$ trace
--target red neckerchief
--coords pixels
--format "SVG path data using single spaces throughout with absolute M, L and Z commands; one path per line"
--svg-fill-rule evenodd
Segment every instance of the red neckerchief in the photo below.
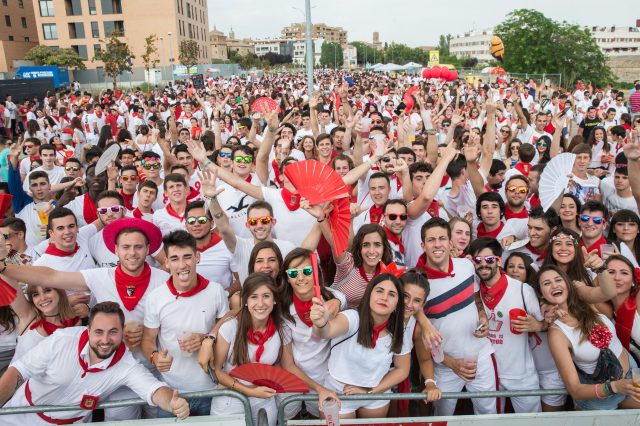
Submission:
M 376 266 L 375 270 L 371 279 L 368 278 L 363 266 L 358 267 L 358 270 L 360 274 L 365 281 L 369 282 L 379 274 L 380 274 L 380 271 L 381 267 L 379 262 Z
M 249 174 L 245 180 L 246 182 L 251 183 L 252 181 L 252 174 Z
M 447 183 L 448 183 L 450 179 L 449 175 L 445 174 L 441 180 L 440 187 L 445 187 Z
M 431 217 L 440 217 L 439 214 L 439 209 L 440 207 L 438 201 L 434 199 L 431 203 L 427 206 L 426 211 Z
M 221 238 L 217 233 L 211 231 L 211 235 L 210 242 L 204 246 L 198 248 L 197 246 L 196 250 L 201 253 L 203 252 L 214 246 L 219 243 L 222 239 Z
M 99 119 L 103 118 L 102 117 L 102 112 L 98 113 L 99 112 L 95 112 L 96 117 Z
M 138 207 L 134 209 L 132 213 L 133 217 L 140 219 L 144 219 L 143 218 L 144 213 L 140 211 L 140 210 Z M 152 214 L 154 213 L 153 209 L 151 209 L 150 213 Z
M 449 265 L 447 273 L 442 271 L 430 268 L 426 263 L 426 253 L 423 253 L 419 258 L 418 263 L 417 261 L 416 267 L 425 271 L 430 279 L 438 279 L 443 278 L 454 277 L 455 273 L 453 270 L 453 263 L 451 257 L 449 260 Z
M 190 192 L 187 197 L 187 202 L 195 201 L 196 199 L 200 197 L 200 191 L 193 187 L 190 187 Z
M 165 208 L 167 213 L 171 216 L 180 220 L 181 222 L 185 220 L 185 215 L 183 214 L 182 216 L 180 215 L 172 208 L 170 203 L 168 204 L 167 204 Z
M 52 243 L 50 243 L 46 249 L 44 253 L 59 257 L 70 257 L 74 255 L 79 249 L 79 248 L 78 244 L 76 244 L 74 249 L 70 251 L 66 251 L 59 249 Z
M 89 196 L 88 192 L 84 195 L 83 212 L 83 216 L 86 223 L 89 224 L 93 222 L 98 219 L 97 208 L 93 201 Z
M 520 219 L 524 219 L 528 218 L 528 213 L 527 209 L 523 207 L 521 211 L 517 213 L 513 211 L 508 203 L 506 203 L 505 206 L 505 212 L 504 216 L 505 220 L 508 220 L 513 218 Z
M 379 206 L 373 205 L 369 208 L 370 223 L 375 224 L 379 224 L 383 216 L 383 206 Z
M 494 310 L 497 305 L 500 301 L 504 295 L 507 289 L 508 282 L 507 278 L 505 274 L 501 272 L 500 278 L 492 287 L 488 287 L 484 281 L 480 280 L 480 293 L 485 306 L 491 310 Z
M 81 367 L 83 371 L 82 378 L 86 376 L 87 373 L 92 373 L 104 371 L 103 369 L 97 368 L 89 368 L 87 364 L 84 360 L 81 354 L 83 349 L 89 342 L 88 330 L 85 330 L 80 336 L 78 347 L 78 360 Z M 106 368 L 107 369 L 111 367 L 121 360 L 124 355 L 126 350 L 126 346 L 122 343 L 120 343 L 113 356 L 112 360 Z
M 283 186 L 283 182 L 279 166 L 276 160 L 274 160 L 276 159 L 272 160 L 272 166 L 274 173 L 275 179 L 277 184 L 281 187 Z
M 248 340 L 253 344 L 258 346 L 256 353 L 256 362 L 260 363 L 259 362 L 262 355 L 264 351 L 264 345 L 267 341 L 270 338 L 275 334 L 277 330 L 275 324 L 270 316 L 268 320 L 266 328 L 264 332 L 254 331 L 252 326 L 248 329 L 247 336 Z
M 402 183 L 400 179 L 397 178 L 397 176 L 394 178 L 396 179 L 396 183 L 397 191 L 400 191 L 402 187 Z
M 631 339 L 631 334 L 635 317 L 635 314 L 637 310 L 637 303 L 636 299 L 638 290 L 637 290 L 629 295 L 619 307 L 616 311 L 615 322 L 616 333 L 622 344 L 628 351 Z
M 151 270 L 149 265 L 145 262 L 143 270 L 139 276 L 132 276 L 124 272 L 119 264 L 115 271 L 115 283 L 118 294 L 125 308 L 129 311 L 133 311 L 145 293 L 149 285 L 151 276 Z
M 173 277 L 170 277 L 167 281 L 167 285 L 170 291 L 177 299 L 181 297 L 190 297 L 195 295 L 205 289 L 208 285 L 210 281 L 201 276 L 202 275 L 197 274 L 197 283 L 195 287 L 190 290 L 180 293 L 178 291 L 175 287 L 173 283 Z
M 405 248 L 402 242 L 402 238 L 400 235 L 400 237 L 394 234 L 385 226 L 383 228 L 387 234 L 388 240 L 398 246 L 401 253 L 405 255 Z
M 529 200 L 529 203 L 532 208 L 541 206 L 541 202 L 539 198 L 538 194 L 533 194 Z
M 519 161 L 514 167 L 515 169 L 519 171 L 526 177 L 528 178 L 531 167 L 532 166 L 528 163 L 521 162 Z
M 486 184 L 485 187 L 484 187 L 487 192 L 499 192 L 499 190 L 491 187 L 489 184 Z
M 132 204 L 133 200 L 135 194 L 127 194 L 123 192 L 125 191 L 120 191 L 120 193 L 123 198 L 125 207 L 130 211 L 134 209 Z
M 47 335 L 48 336 L 54 333 L 56 330 L 64 328 L 71 327 L 75 325 L 79 319 L 79 317 L 75 317 L 70 319 L 65 320 L 61 320 L 62 325 L 57 325 L 53 323 L 46 320 L 46 318 L 42 318 L 38 321 L 32 323 L 29 327 L 30 330 L 33 330 L 41 326 Z
M 490 237 L 497 238 L 497 237 L 504 227 L 504 222 L 500 222 L 500 225 L 495 230 L 491 231 L 486 231 L 485 226 L 483 222 L 481 222 L 477 227 L 477 238 Z
M 389 320 L 387 320 L 379 326 L 378 327 L 372 326 L 372 347 L 375 348 L 380 332 L 385 329 L 388 324 Z
M 300 207 L 300 194 L 295 194 L 283 187 L 281 190 L 281 196 L 283 200 L 289 211 L 297 211 Z
M 537 262 L 545 259 L 546 255 L 546 251 L 540 251 L 533 247 L 530 242 L 528 243 L 527 243 L 525 247 L 533 254 L 537 257 L 533 260 Z
M 310 310 L 313 304 L 311 300 L 306 302 L 302 301 L 293 293 L 293 302 L 295 310 L 300 320 L 309 327 L 313 327 L 313 323 L 310 318 Z
M 598 256 L 602 257 L 601 249 L 601 245 L 604 244 L 608 244 L 606 239 L 602 236 L 595 243 L 590 246 L 586 248 L 589 253 L 593 251 L 593 250 L 597 250 L 597 252 Z M 586 247 L 583 242 L 584 241 L 580 241 L 580 246 L 582 247 Z

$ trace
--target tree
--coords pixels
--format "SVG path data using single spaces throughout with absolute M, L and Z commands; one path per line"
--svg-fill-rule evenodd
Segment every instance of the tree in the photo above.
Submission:
M 48 58 L 54 54 L 53 50 L 48 47 L 43 45 L 38 46 L 34 47 L 27 52 L 24 57 L 25 60 L 33 61 L 37 66 L 41 66 L 45 64 Z
M 384 51 L 384 57 L 383 62 L 388 63 L 394 63 L 403 65 L 409 62 L 414 62 L 422 64 L 426 63 L 428 60 L 428 53 L 421 49 L 417 48 L 411 48 L 404 44 L 392 43 L 386 47 Z
M 148 78 L 150 68 L 155 68 L 159 62 L 158 51 L 156 44 L 158 39 L 156 34 L 152 34 L 145 38 L 145 46 L 144 44 L 145 53 L 141 56 L 146 72 Z
M 378 62 L 382 62 L 383 58 L 383 54 L 372 46 L 372 45 L 366 42 L 358 41 L 350 43 L 356 48 L 357 54 L 357 63 L 364 66 L 368 63 L 374 64 Z
M 343 66 L 344 61 L 342 48 L 340 44 L 331 42 L 324 42 L 321 48 L 320 66 L 325 67 L 329 67 L 338 68 Z
M 132 61 L 135 57 L 127 44 L 119 40 L 121 33 L 116 31 L 109 35 L 106 40 L 98 40 L 105 45 L 105 49 L 98 51 L 92 61 L 102 61 L 104 64 L 104 70 L 105 74 L 113 79 L 114 91 L 117 87 L 117 77 L 125 71 L 132 72 Z
M 179 45 L 179 62 L 187 68 L 187 75 L 190 75 L 190 68 L 198 63 L 199 51 L 199 46 L 196 40 L 182 40 Z
M 462 66 L 465 68 L 471 68 L 475 67 L 478 63 L 478 59 L 474 57 L 467 57 L 462 60 Z
M 269 65 L 273 66 L 274 65 L 279 65 L 283 64 L 292 63 L 292 59 L 291 55 L 287 55 L 277 54 L 273 52 L 269 52 L 262 56 L 262 60 L 264 60 L 268 61 Z
M 450 40 L 452 39 L 452 35 L 451 34 L 448 34 L 444 35 L 440 35 L 438 48 L 440 55 L 446 57 L 450 56 Z
M 62 66 L 75 69 L 86 69 L 86 67 L 83 60 L 74 49 L 70 48 L 62 48 L 56 51 L 50 56 L 45 61 L 46 65 Z
M 495 34 L 501 38 L 505 46 L 505 53 L 502 65 L 507 71 L 518 73 L 561 73 L 564 85 L 572 85 L 578 78 L 590 80 L 597 83 L 609 82 L 613 77 L 612 73 L 606 62 L 606 58 L 592 38 L 587 30 L 565 22 L 560 23 L 548 18 L 538 11 L 527 9 L 519 9 L 510 13 L 505 20 L 495 28 Z

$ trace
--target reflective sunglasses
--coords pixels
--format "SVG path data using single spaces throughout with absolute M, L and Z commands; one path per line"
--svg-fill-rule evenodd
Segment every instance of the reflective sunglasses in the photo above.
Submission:
M 389 157 L 385 157 L 387 156 L 381 158 L 381 160 L 382 162 L 387 163 L 391 161 L 392 159 Z
M 186 223 L 190 225 L 191 225 L 195 224 L 196 220 L 199 224 L 205 225 L 209 220 L 210 219 L 206 216 L 190 216 L 186 218 Z
M 538 142 L 536 143 L 538 147 L 539 146 L 544 146 L 546 147 L 548 145 L 547 142 L 543 141 L 542 142 Z
M 248 164 L 253 162 L 253 157 L 251 156 L 237 156 L 233 158 L 236 163 L 246 163 Z
M 118 213 L 124 209 L 124 206 L 120 205 L 112 205 L 114 206 L 106 207 L 102 207 L 97 209 L 97 210 L 100 215 L 104 215 L 108 213 L 110 211 L 113 213 Z
M 495 263 L 499 257 L 495 256 L 491 255 L 492 256 L 476 256 L 472 258 L 475 264 L 479 265 L 484 261 L 485 263 L 490 265 Z
M 154 162 L 150 163 L 146 162 L 143 164 L 143 168 L 148 170 L 155 169 L 160 169 L 160 163 L 156 162 Z
M 220 152 L 219 155 L 219 157 L 224 158 L 232 158 L 232 153 L 230 152 Z
M 273 219 L 271 216 L 266 216 L 262 217 L 251 217 L 247 219 L 247 224 L 250 226 L 256 226 L 259 222 L 264 225 L 267 225 L 271 223 Z
M 2 235 L 4 239 L 4 240 L 8 240 L 10 238 L 10 234 L 8 233 L 4 233 L 3 231 Z
M 507 188 L 509 192 L 513 193 L 518 192 L 521 194 L 524 194 L 528 192 L 528 188 L 525 186 L 510 186 Z
M 406 221 L 408 217 L 408 215 L 406 214 L 402 214 L 388 213 L 384 215 L 389 218 L 391 221 L 395 220 L 399 218 L 402 221 Z
M 580 215 L 580 220 L 585 223 L 588 223 L 590 219 L 594 222 L 592 223 L 599 225 L 603 223 L 604 222 L 604 218 L 603 217 L 593 216 L 582 214 L 584 215 Z
M 313 267 L 311 266 L 306 266 L 302 268 L 294 268 L 288 269 L 287 268 L 286 273 L 288 277 L 293 279 L 298 277 L 299 271 L 302 271 L 303 275 L 306 276 L 311 276 L 313 273 Z
M 68 171 L 79 171 L 80 169 L 80 167 L 78 166 L 65 166 L 65 170 Z
M 133 175 L 131 176 L 121 176 L 120 179 L 121 181 L 126 182 L 130 180 L 133 182 L 133 181 L 137 181 L 138 177 L 139 176 Z

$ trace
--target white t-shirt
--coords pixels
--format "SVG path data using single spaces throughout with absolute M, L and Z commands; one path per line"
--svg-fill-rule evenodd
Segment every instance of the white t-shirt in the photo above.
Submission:
M 232 255 L 233 256 L 232 269 L 233 271 L 238 273 L 241 284 L 248 276 L 248 267 L 251 253 L 255 245 L 253 237 L 249 238 L 237 237 L 235 250 Z M 296 248 L 294 244 L 287 240 L 273 239 L 273 242 L 277 245 L 281 252 L 283 259 L 287 256 L 289 252 Z
M 164 236 L 175 230 L 186 230 L 186 227 L 184 217 L 178 218 L 169 214 L 165 206 L 165 208 L 155 211 L 153 215 L 153 222 L 161 231 L 163 236 Z
M 232 273 L 232 255 L 227 248 L 221 239 L 219 242 L 205 250 L 200 252 L 200 261 L 197 266 L 197 272 L 210 281 L 220 283 L 224 289 L 228 288 L 233 280 Z
M 23 190 L 28 193 L 30 191 L 29 186 L 29 177 L 33 172 L 40 171 L 45 171 L 48 175 L 49 179 L 49 183 L 52 185 L 60 183 L 61 179 L 66 176 L 64 167 L 59 166 L 55 166 L 50 170 L 46 170 L 41 166 L 28 173 L 26 177 L 23 182 Z
M 35 203 L 32 202 L 27 205 L 18 213 L 15 216 L 25 222 L 27 233 L 26 231 L 25 240 L 26 244 L 31 248 L 37 245 L 45 239 L 46 232 L 45 230 L 46 226 L 42 225 L 35 207 Z
M 609 176 L 601 180 L 600 190 L 602 194 L 603 202 L 609 211 L 610 217 L 619 210 L 627 209 L 639 214 L 638 205 L 633 195 L 626 197 L 622 197 L 617 194 L 614 184 L 614 176 Z
M 300 208 L 294 211 L 290 211 L 282 199 L 282 190 L 272 188 L 262 187 L 263 196 L 265 200 L 271 204 L 277 222 L 275 228 L 275 235 L 280 239 L 288 240 L 297 246 L 300 246 L 304 239 L 308 234 L 316 221 L 312 215 Z
M 247 213 L 248 207 L 256 200 L 252 197 L 223 182 L 218 185 L 224 189 L 217 197 L 219 204 L 229 219 L 229 221 L 236 235 L 242 237 L 252 237 L 252 235 L 246 227 Z M 258 177 L 252 172 L 250 183 L 258 187 L 262 186 Z

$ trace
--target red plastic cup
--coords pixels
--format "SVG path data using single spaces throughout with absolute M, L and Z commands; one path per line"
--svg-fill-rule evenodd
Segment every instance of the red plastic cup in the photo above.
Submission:
M 528 314 L 525 310 L 517 308 L 516 308 L 509 310 L 510 328 L 511 332 L 514 334 L 522 334 L 522 333 L 514 329 L 514 327 L 512 321 L 518 319 L 518 317 L 526 316 Z

